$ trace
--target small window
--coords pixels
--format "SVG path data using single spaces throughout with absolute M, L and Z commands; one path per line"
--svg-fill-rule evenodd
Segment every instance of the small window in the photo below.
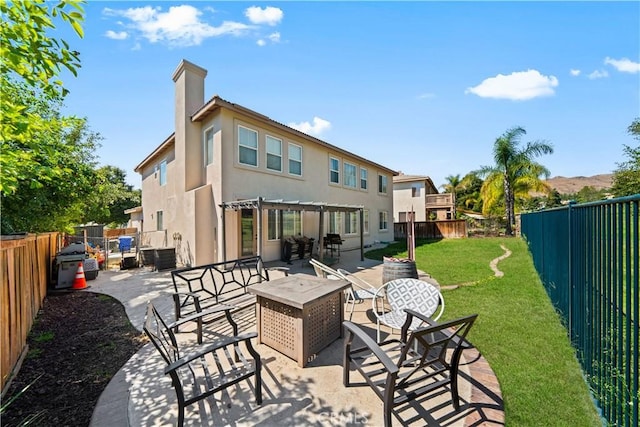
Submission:
M 369 234 L 369 211 L 367 210 L 363 210 L 363 225 L 362 223 L 363 230 L 363 234 Z
M 213 163 L 213 143 L 214 135 L 213 128 L 210 128 L 204 131 L 204 152 L 205 166 L 209 165 Z
M 416 186 L 412 186 L 412 197 L 420 197 L 420 187 Z
M 379 212 L 379 229 L 380 231 L 384 231 L 388 230 L 388 212 L 386 211 L 383 211 Z
M 363 191 L 368 189 L 368 173 L 367 169 L 361 167 L 360 172 L 360 187 Z
M 344 165 L 344 186 L 352 188 L 356 188 L 357 178 L 357 168 L 355 165 L 345 162 Z
M 158 168 L 159 172 L 159 185 L 162 186 L 166 185 L 167 179 L 167 162 L 168 161 L 165 160 L 161 161 Z
M 266 165 L 267 169 L 280 172 L 282 171 L 282 140 L 272 137 L 268 136 L 266 138 Z
M 239 125 L 238 130 L 239 156 L 239 163 L 252 166 L 258 166 L 258 136 L 257 132 Z
M 160 231 L 164 230 L 163 225 L 163 211 L 157 211 L 156 214 L 156 219 L 157 231 Z
M 340 163 L 338 159 L 334 157 L 330 158 L 330 183 L 339 184 L 340 182 Z
M 297 236 L 302 234 L 302 211 L 282 211 L 283 231 L 283 236 Z
M 340 212 L 329 212 L 329 217 L 328 232 L 331 233 L 337 234 L 341 234 L 340 225 L 340 219 L 341 217 Z
M 382 194 L 387 194 L 387 177 L 383 175 L 378 175 L 378 192 Z
M 293 175 L 302 176 L 302 147 L 298 145 L 290 143 L 288 151 L 289 161 L 289 173 Z
M 344 227 L 344 231 L 346 235 L 352 235 L 358 233 L 358 212 L 347 212 L 345 215 Z
M 278 210 L 269 209 L 267 213 L 268 227 L 268 240 L 277 240 L 280 238 L 279 231 L 279 219 Z

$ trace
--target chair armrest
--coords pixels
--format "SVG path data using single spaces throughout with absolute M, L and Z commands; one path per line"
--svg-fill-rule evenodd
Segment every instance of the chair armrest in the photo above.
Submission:
M 179 320 L 167 325 L 170 329 L 175 327 L 191 321 L 197 320 L 203 317 L 219 312 L 227 312 L 231 310 L 235 309 L 235 307 L 222 304 L 213 307 L 191 315 L 186 317 L 184 317 Z
M 218 349 L 231 345 L 237 344 L 244 341 L 249 341 L 253 338 L 257 337 L 257 332 L 250 332 L 231 337 L 226 337 L 216 341 L 215 343 L 203 346 L 198 350 L 173 362 L 165 368 L 164 373 L 168 374 L 188 364 L 194 360 L 199 358 Z
M 362 341 L 366 348 L 368 348 L 384 366 L 389 373 L 394 374 L 398 372 L 398 368 L 389 357 L 375 341 L 354 323 L 348 321 L 344 321 L 343 324 L 348 331 Z
M 411 317 L 415 317 L 426 323 L 429 326 L 437 326 L 439 323 L 435 320 L 423 314 L 418 312 L 411 309 L 404 309 L 404 311 L 408 314 L 407 318 L 408 320 L 404 323 L 408 322 L 410 324 L 412 319 L 408 319 Z

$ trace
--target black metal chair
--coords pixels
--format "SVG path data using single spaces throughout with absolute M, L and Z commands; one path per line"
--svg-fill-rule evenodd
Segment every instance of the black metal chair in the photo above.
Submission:
M 385 426 L 391 426 L 392 411 L 398 406 L 445 386 L 450 388 L 453 407 L 457 412 L 460 408 L 457 381 L 458 367 L 462 350 L 471 346 L 465 339 L 476 318 L 476 314 L 449 321 L 438 323 L 412 310 L 407 310 L 407 318 L 401 332 L 400 339 L 390 339 L 379 344 L 357 325 L 348 321 L 343 322 L 347 332 L 344 350 L 343 381 L 345 387 L 351 386 L 350 373 L 352 365 L 362 375 L 367 383 L 383 402 L 384 420 Z M 419 318 L 428 325 L 408 333 L 414 317 Z M 365 346 L 353 349 L 353 342 L 356 336 Z
M 254 386 L 254 394 L 258 405 L 262 404 L 262 387 L 261 370 L 262 364 L 260 356 L 251 344 L 251 339 L 257 337 L 257 332 L 237 334 L 237 326 L 232 322 L 233 336 L 223 337 L 210 343 L 189 347 L 189 354 L 182 355 L 172 329 L 180 324 L 196 320 L 196 317 L 211 314 L 209 310 L 167 325 L 153 304 L 149 301 L 144 327 L 145 332 L 166 363 L 164 373 L 171 377 L 179 405 L 178 426 L 183 426 L 185 407 L 251 377 L 255 377 Z M 228 310 L 234 307 L 225 306 L 216 308 L 216 310 Z

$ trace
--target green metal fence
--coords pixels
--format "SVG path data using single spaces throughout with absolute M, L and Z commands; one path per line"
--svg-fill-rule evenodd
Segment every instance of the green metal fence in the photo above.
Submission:
M 533 258 L 534 264 L 552 302 L 565 323 L 587 381 L 607 423 L 612 426 L 638 426 L 639 422 L 639 323 L 640 318 L 639 299 L 639 211 L 640 195 L 584 204 L 572 204 L 566 207 L 521 215 L 521 229 Z

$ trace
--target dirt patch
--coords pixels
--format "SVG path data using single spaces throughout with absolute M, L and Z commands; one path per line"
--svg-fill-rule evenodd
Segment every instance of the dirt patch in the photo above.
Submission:
M 88 426 L 95 406 L 100 395 L 116 372 L 143 346 L 147 339 L 131 325 L 122 304 L 110 296 L 83 291 L 47 295 L 28 339 L 29 351 L 18 374 L 3 399 L 3 405 L 27 385 L 32 384 L 26 391 L 10 404 L 6 412 L 1 415 L 1 426 L 15 426 L 32 416 L 40 414 L 35 426 Z

